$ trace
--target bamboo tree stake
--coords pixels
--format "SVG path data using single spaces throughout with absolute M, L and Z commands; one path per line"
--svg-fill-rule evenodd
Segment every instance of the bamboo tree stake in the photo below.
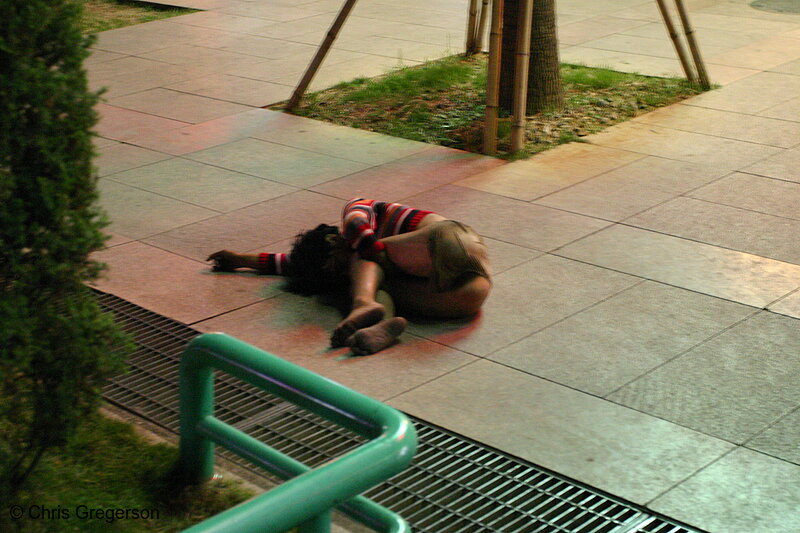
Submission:
M 710 83 L 700 51 L 694 35 L 694 30 L 689 20 L 688 13 L 684 5 L 683 0 L 675 0 L 677 8 L 684 30 L 694 62 L 699 79 L 701 87 L 706 90 L 710 89 Z
M 487 71 L 487 98 L 483 146 L 483 152 L 488 155 L 492 155 L 496 152 L 498 119 L 499 84 L 502 34 L 503 0 L 492 0 L 492 12 L 490 42 L 489 59 Z
M 340 30 L 356 2 L 356 0 L 347 0 L 333 23 L 320 47 L 308 67 L 295 90 L 287 106 L 287 110 L 291 111 L 296 108 L 328 52 L 336 38 Z
M 479 21 L 475 36 L 475 47 L 477 53 L 483 50 L 483 42 L 486 31 L 486 25 L 488 16 L 490 0 L 482 0 L 482 2 L 479 17 Z
M 514 119 L 511 136 L 511 152 L 515 153 L 522 149 L 525 143 L 525 130 L 528 82 L 528 74 L 530 59 L 530 49 L 533 7 L 533 0 L 523 0 L 521 20 L 518 28 L 513 102 L 514 106 Z
M 478 12 L 478 0 L 470 0 L 469 13 L 466 35 L 466 43 L 465 47 L 466 55 L 471 55 L 477 53 L 476 46 L 477 16 Z
M 671 17 L 663 0 L 656 0 L 667 30 L 671 38 L 684 71 L 687 79 L 691 83 L 697 83 L 694 72 L 689 62 L 686 52 L 673 23 Z

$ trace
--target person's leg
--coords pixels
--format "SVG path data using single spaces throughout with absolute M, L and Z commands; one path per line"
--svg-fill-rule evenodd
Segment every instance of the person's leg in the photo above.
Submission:
M 331 337 L 331 346 L 338 347 L 346 345 L 347 341 L 357 330 L 374 325 L 383 319 L 385 312 L 385 306 L 376 300 L 377 292 L 384 278 L 383 270 L 377 263 L 354 257 L 350 268 L 351 294 L 352 300 L 350 314 L 336 326 Z
M 352 308 L 350 313 L 335 329 L 331 338 L 331 344 L 335 347 L 347 345 L 358 355 L 367 355 L 375 353 L 391 345 L 407 326 L 407 321 L 401 317 L 394 317 L 394 304 L 390 295 L 385 291 L 379 289 L 384 278 L 384 271 L 377 263 L 356 258 L 351 265 L 351 280 Z
M 426 317 L 437 318 L 464 318 L 472 316 L 479 312 L 492 287 L 491 281 L 485 277 L 473 275 L 453 289 L 443 292 L 437 292 L 431 284 L 429 279 L 406 276 L 393 277 L 387 280 L 386 287 L 392 296 L 399 311 L 405 313 Z

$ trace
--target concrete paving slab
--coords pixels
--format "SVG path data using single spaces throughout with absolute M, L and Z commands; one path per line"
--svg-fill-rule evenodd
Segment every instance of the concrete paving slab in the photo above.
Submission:
M 270 252 L 268 245 L 294 236 L 301 231 L 313 228 L 320 223 L 336 224 L 339 220 L 344 203 L 340 200 L 305 191 L 299 191 L 195 223 L 186 223 L 147 239 L 146 242 L 190 258 L 202 261 L 211 253 L 221 249 L 240 251 L 259 249 Z
M 317 47 L 295 42 L 233 32 L 229 32 L 210 41 L 194 43 L 198 46 L 229 52 L 262 57 L 266 59 L 283 59 L 289 57 L 294 57 L 306 53 L 312 56 Z M 326 57 L 326 63 L 334 58 Z M 248 67 L 243 67 L 242 72 L 246 72 Z
M 296 50 L 291 53 L 277 59 L 266 60 L 255 65 L 242 67 L 233 67 L 226 70 L 229 74 L 245 78 L 273 82 L 285 85 L 294 89 L 313 58 L 316 48 L 313 44 L 289 43 L 293 46 L 303 46 L 305 50 Z M 368 58 L 367 54 L 334 48 L 332 48 L 324 62 L 324 68 L 331 67 L 343 62 Z M 343 78 L 338 81 L 348 81 L 353 78 Z
M 94 135 L 92 139 L 92 143 L 95 149 L 99 149 L 110 146 L 115 145 L 121 144 L 120 142 L 112 139 L 106 138 L 100 136 L 94 131 Z
M 429 144 L 383 135 L 369 131 L 345 127 L 311 119 L 287 120 L 278 121 L 277 119 L 269 124 L 273 126 L 253 133 L 252 137 L 262 140 L 333 156 L 342 157 L 367 164 L 378 165 L 433 148 Z
M 103 232 L 110 238 L 105 242 L 104 249 L 110 248 L 122 244 L 128 243 L 133 241 L 134 239 L 127 237 L 108 231 Z
M 109 100 L 119 97 L 152 89 L 209 75 L 211 69 L 204 67 L 197 68 L 191 65 L 175 65 L 164 63 L 156 62 L 159 66 L 128 73 L 124 73 L 106 77 L 95 77 L 91 68 L 89 72 L 90 86 L 92 90 L 104 89 L 103 98 Z
M 494 158 L 482 156 L 444 147 L 424 145 L 428 147 L 423 150 L 381 165 L 315 186 L 312 190 L 347 200 L 355 197 L 378 198 L 396 201 L 434 188 L 486 170 L 502 166 L 503 162 Z
M 644 156 L 629 151 L 612 149 L 580 143 L 569 143 L 543 153 L 532 159 L 516 161 L 493 170 L 458 181 L 457 185 L 521 200 L 530 201 L 634 162 Z
M 796 220 L 800 220 L 800 183 L 796 183 L 744 173 L 734 173 L 691 192 L 690 196 L 700 199 Z
M 368 164 L 291 147 L 251 138 L 247 138 L 186 155 L 190 159 L 255 176 L 300 188 L 309 187 L 365 169 Z
M 385 400 L 450 372 L 475 360 L 473 356 L 406 334 L 402 335 L 399 344 L 370 357 L 348 357 L 349 349 L 329 350 L 330 333 L 342 317 L 334 307 L 321 303 L 318 299 L 284 293 L 264 301 L 195 325 L 202 331 L 223 331 L 301 366 L 377 399 Z
M 800 75 L 800 59 L 794 60 L 768 69 L 769 71 L 789 74 Z M 798 32 L 798 36 L 800 36 L 800 32 Z
M 179 17 L 166 20 L 153 21 L 146 24 L 142 24 L 120 28 L 99 33 L 97 41 L 94 45 L 95 49 L 142 57 L 146 54 L 168 47 L 202 41 L 212 40 L 222 32 L 208 28 L 201 28 L 175 23 Z
M 114 181 L 124 183 L 151 192 L 219 212 L 228 212 L 294 192 L 297 188 L 181 158 L 173 158 L 112 175 Z
M 800 76 L 788 74 L 771 72 L 761 72 L 729 84 L 719 89 L 693 97 L 687 104 L 715 109 L 750 114 L 755 114 L 794 98 L 800 91 Z
M 628 500 L 644 504 L 730 450 L 730 444 L 619 406 L 489 361 L 478 361 L 390 400 L 390 405 L 488 444 L 601 489 L 611 490 Z
M 788 295 L 773 303 L 768 306 L 768 309 L 773 312 L 789 316 L 796 318 L 800 318 L 800 291 L 796 291 Z
M 330 27 L 335 18 L 334 13 L 325 13 L 305 18 L 301 20 L 297 20 L 266 25 L 256 31 L 246 32 L 259 36 L 292 41 L 297 41 L 297 37 L 311 33 L 326 32 Z M 322 42 L 321 39 L 315 43 L 318 44 Z
M 98 169 L 98 175 L 101 177 L 164 160 L 170 157 L 168 154 L 145 149 L 129 144 L 118 143 L 100 147 L 97 151 L 98 155 L 94 158 L 94 163 Z
M 351 80 L 359 78 L 369 78 L 383 75 L 396 69 L 420 64 L 420 62 L 405 58 L 399 58 L 376 55 L 369 55 L 363 58 L 339 62 L 321 67 L 317 72 L 308 87 L 308 91 L 313 92 L 329 88 L 345 80 Z M 276 83 L 296 86 L 301 77 L 300 73 L 293 75 L 278 77 L 272 80 Z
M 747 31 L 734 31 L 704 27 L 700 30 L 695 32 L 695 36 L 702 52 L 706 56 L 706 46 L 731 49 L 741 47 L 766 38 L 772 35 L 767 31 L 759 31 L 751 26 Z M 637 25 L 619 32 L 627 35 L 633 35 L 671 41 L 663 22 L 661 21 Z
M 789 123 L 785 120 L 773 119 L 728 111 L 723 111 L 681 104 L 677 104 L 650 112 L 634 119 L 633 122 L 653 125 L 754 143 L 787 148 L 797 145 L 800 140 L 800 124 Z
M 792 150 L 787 150 L 771 157 L 762 160 L 744 169 L 746 172 L 768 177 L 800 183 L 800 149 L 796 148 Z
M 489 356 L 494 361 L 596 396 L 606 396 L 619 388 L 676 357 L 754 313 L 753 308 L 646 280 L 587 309 L 571 316 Z
M 107 78 L 122 74 L 134 73 L 138 72 L 166 66 L 163 62 L 132 56 L 121 56 L 120 58 L 93 64 L 89 70 L 90 74 L 90 78 Z
M 652 76 L 671 77 L 681 76 L 680 64 L 677 59 L 625 52 L 606 50 L 579 45 L 560 49 L 560 57 L 562 62 L 586 65 Z
M 161 88 L 158 88 L 115 98 L 109 101 L 111 105 L 170 119 L 194 124 L 247 111 L 250 107 L 238 104 Z
M 116 182 L 108 178 L 101 178 L 98 183 L 100 198 L 100 206 L 108 213 L 111 223 L 109 230 L 118 234 L 135 239 L 139 239 L 217 215 L 217 212 Z
M 259 301 L 258 289 L 264 281 L 254 277 L 247 279 L 232 279 L 228 277 L 211 275 L 206 265 L 138 242 L 124 244 L 96 253 L 95 258 L 107 264 L 109 269 L 105 277 L 94 284 L 98 289 L 109 292 L 155 312 L 168 316 L 189 324 Z
M 218 73 L 225 73 L 231 70 L 251 67 L 263 62 L 265 58 L 257 56 L 212 49 L 194 44 L 179 44 L 156 49 L 139 56 L 176 65 L 189 65 L 199 69 L 213 69 Z M 210 31 L 203 28 L 196 28 L 189 26 L 184 26 L 200 33 Z
M 702 165 L 697 165 L 676 160 L 647 156 L 621 167 L 536 200 L 536 204 L 543 205 L 608 220 L 620 221 L 705 184 L 726 175 L 729 171 Z
M 794 121 L 796 122 L 800 121 L 800 98 L 794 98 L 785 102 L 764 110 L 758 114 L 762 116 Z
M 544 252 L 539 251 L 486 237 L 482 238 L 488 250 L 491 262 L 492 274 L 496 275 L 528 261 L 544 255 Z
M 678 238 L 671 236 L 626 226 L 615 225 L 556 251 L 559 255 L 710 295 L 761 308 L 795 290 L 800 284 L 800 266 Z
M 674 194 L 651 188 L 617 182 L 610 186 L 608 181 L 597 178 L 576 185 L 539 199 L 535 203 L 540 205 L 562 209 L 572 212 L 617 222 L 674 198 Z
M 708 61 L 718 64 L 744 68 L 766 69 L 795 60 L 800 57 L 800 39 L 776 35 L 735 49 L 722 52 L 711 49 L 706 52 Z
M 270 2 L 269 4 L 251 3 L 245 3 L 230 5 L 217 10 L 218 13 L 240 16 L 251 18 L 259 18 L 277 22 L 284 22 L 308 18 L 326 12 L 326 10 L 309 9 L 303 6 L 299 7 L 279 4 Z
M 392 22 L 372 33 L 377 36 L 409 40 L 410 41 L 439 45 L 443 45 L 456 54 L 463 45 L 463 30 L 460 32 L 445 29 L 400 22 Z
M 800 265 L 800 250 L 797 245 L 800 240 L 800 221 L 684 197 L 680 197 L 625 220 L 626 224 L 700 242 Z
M 124 54 L 102 50 L 94 49 L 90 49 L 91 55 L 84 60 L 84 65 L 88 66 L 92 65 L 96 65 L 106 61 L 110 61 L 123 58 L 128 56 Z
M 650 505 L 654 510 L 680 519 L 689 519 L 699 527 L 709 531 L 731 533 L 794 533 L 800 520 L 800 508 L 796 505 L 800 498 L 800 467 L 749 450 L 737 449 L 656 500 Z
M 464 321 L 444 321 L 427 324 L 414 324 L 408 329 L 412 333 L 475 355 L 485 356 L 597 303 L 639 282 L 637 278 L 597 267 L 544 254 L 494 276 L 492 293 L 484 305 L 481 315 L 466 327 Z
M 367 51 L 371 54 L 415 61 L 426 61 L 449 55 L 444 45 L 421 43 L 386 37 L 375 36 L 366 38 L 337 40 L 334 45 L 334 49 L 360 52 Z
M 745 172 L 793 182 L 800 183 L 800 148 L 795 148 L 790 150 L 786 150 L 778 154 L 762 160 L 754 164 L 743 169 Z M 800 99 L 797 100 L 800 104 Z
M 735 170 L 781 152 L 780 148 L 672 129 L 658 126 L 627 122 L 599 133 L 586 137 L 587 141 L 602 146 L 662 157 Z
M 99 115 L 99 121 L 95 129 L 98 134 L 109 139 L 124 141 L 133 137 L 154 135 L 186 126 L 189 123 L 144 113 L 116 106 L 100 103 L 94 107 Z
M 212 11 L 204 11 L 183 15 L 174 19 L 174 22 L 187 25 L 226 31 L 234 31 L 240 33 L 256 33 L 277 23 L 278 21 L 246 16 L 238 16 L 224 13 L 218 10 Z
M 275 115 L 282 114 L 262 109 L 249 109 L 251 110 L 193 125 L 187 125 L 172 133 L 163 133 L 131 137 L 127 142 L 140 146 L 157 150 L 174 155 L 183 155 L 213 147 L 248 138 L 254 133 L 270 127 L 269 123 L 274 120 Z
M 751 449 L 800 466 L 800 409 L 797 409 L 779 420 L 763 432 L 746 442 L 746 446 Z
M 796 356 L 800 347 L 800 332 L 794 319 L 767 312 L 762 312 L 736 325 L 723 333 L 625 386 L 608 397 L 612 400 L 638 410 L 731 442 L 742 444 L 800 406 L 800 390 L 795 386 L 800 376 L 800 364 Z
M 659 58 L 672 59 L 676 57 L 675 49 L 670 39 L 662 37 L 655 38 L 624 34 L 614 33 L 601 38 L 580 43 L 582 47 L 626 53 L 635 50 L 637 54 Z M 705 57 L 715 58 L 727 52 L 728 48 L 707 45 L 702 48 Z M 748 65 L 740 64 L 733 64 L 733 66 L 752 68 Z
M 767 32 L 771 35 L 777 35 L 785 32 L 789 32 L 797 28 L 797 24 L 782 17 L 774 20 L 762 20 L 754 21 L 752 17 L 733 16 L 730 11 L 719 13 L 714 13 L 704 10 L 691 15 L 691 21 L 695 29 L 706 28 L 717 29 L 734 32 L 748 32 L 756 29 L 756 31 Z M 730 7 L 728 2 L 725 7 Z
M 291 87 L 263 81 L 222 74 L 215 74 L 163 86 L 167 89 L 248 106 L 261 107 L 280 101 L 288 99 L 294 91 Z
M 569 24 L 560 24 L 558 28 L 558 34 L 559 44 L 576 45 L 617 33 L 634 34 L 629 31 L 642 27 L 651 25 L 647 21 L 628 19 L 604 15 L 600 15 Z M 665 35 L 662 27 L 659 37 L 663 37 Z
M 520 201 L 462 187 L 451 185 L 431 190 L 406 199 L 409 205 L 417 205 L 478 228 L 481 235 L 542 251 L 549 251 L 586 236 L 610 225 L 608 222 Z

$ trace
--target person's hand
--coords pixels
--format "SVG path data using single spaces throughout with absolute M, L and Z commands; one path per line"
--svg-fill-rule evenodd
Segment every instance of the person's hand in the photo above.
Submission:
M 221 250 L 210 255 L 206 260 L 214 262 L 212 270 L 216 272 L 230 272 L 234 270 L 238 267 L 237 259 L 238 257 L 236 253 L 226 250 Z

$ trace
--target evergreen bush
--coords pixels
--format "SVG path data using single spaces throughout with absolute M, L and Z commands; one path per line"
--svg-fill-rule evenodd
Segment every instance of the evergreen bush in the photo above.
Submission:
M 93 107 L 99 95 L 89 92 L 83 65 L 91 39 L 82 35 L 79 24 L 82 6 L 78 0 L 4 0 L 0 6 L 0 502 L 15 495 L 47 449 L 64 444 L 85 415 L 96 407 L 104 378 L 121 369 L 121 363 L 110 347 L 123 345 L 125 337 L 106 314 L 102 313 L 85 283 L 97 277 L 103 266 L 89 259 L 89 254 L 103 246 L 105 220 L 97 205 L 96 179 L 92 165 L 93 150 L 91 129 L 97 120 Z

